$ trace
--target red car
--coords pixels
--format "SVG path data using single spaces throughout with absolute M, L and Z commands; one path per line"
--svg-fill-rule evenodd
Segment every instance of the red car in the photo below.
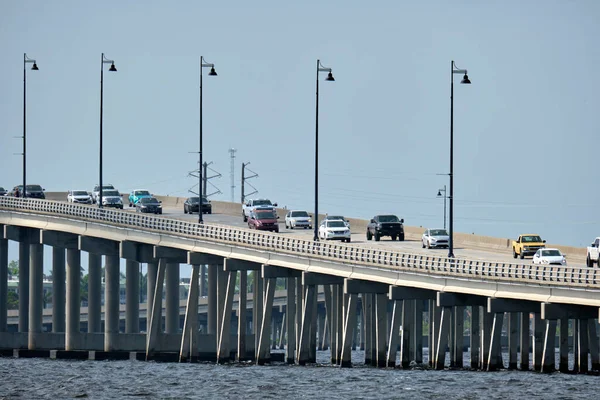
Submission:
M 267 209 L 263 210 L 257 209 L 251 213 L 248 219 L 248 227 L 251 229 L 263 230 L 275 232 L 279 232 L 279 227 L 277 219 L 279 218 L 276 214 L 275 210 L 271 209 Z

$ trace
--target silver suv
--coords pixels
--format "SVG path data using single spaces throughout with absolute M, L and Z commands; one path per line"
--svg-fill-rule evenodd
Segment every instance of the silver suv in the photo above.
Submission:
M 93 190 L 92 193 L 92 202 L 98 204 L 98 198 L 100 190 L 100 186 L 99 185 L 95 185 Z M 103 184 L 102 187 L 102 191 L 109 190 L 115 190 L 114 186 L 111 184 Z
M 291 229 L 297 228 L 312 229 L 312 220 L 310 216 L 307 211 L 297 210 L 288 211 L 285 217 L 285 227 Z

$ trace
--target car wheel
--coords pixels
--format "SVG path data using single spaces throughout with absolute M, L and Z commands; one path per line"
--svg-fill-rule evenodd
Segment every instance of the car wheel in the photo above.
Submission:
M 404 241 L 405 239 L 405 238 L 404 234 L 400 234 L 399 237 L 399 241 Z
M 293 230 L 294 228 L 294 227 L 293 223 L 290 223 L 290 229 Z
M 396 241 L 397 237 L 396 235 L 392 235 L 391 238 L 392 241 Z
M 431 249 L 431 245 L 429 241 L 427 241 L 427 247 L 426 245 L 427 249 Z
M 129 203 L 129 207 L 133 207 L 133 205 L 130 201 Z
M 211 210 L 207 212 L 209 213 L 207 214 L 212 214 L 212 210 Z
M 513 258 L 516 259 L 517 258 L 517 254 L 515 248 L 513 248 Z
M 593 268 L 593 262 L 590 257 L 588 253 L 587 257 L 586 262 L 587 267 L 589 268 Z
M 345 240 L 347 241 L 345 242 L 350 243 L 351 242 L 351 238 L 349 238 Z
M 520 259 L 524 259 L 525 256 L 523 252 L 520 254 Z
M 374 236 L 375 240 L 376 241 L 380 241 L 380 235 L 376 232 Z
M 367 229 L 366 236 L 366 237 L 368 241 L 372 240 L 372 235 L 370 231 L 368 230 Z
M 247 222 L 248 220 L 245 214 L 243 216 L 243 222 Z

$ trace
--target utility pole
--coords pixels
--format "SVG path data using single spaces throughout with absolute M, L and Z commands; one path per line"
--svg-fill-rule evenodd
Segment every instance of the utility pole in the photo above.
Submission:
M 245 201 L 246 197 L 258 193 L 258 192 L 255 187 L 250 184 L 247 180 L 253 178 L 258 177 L 258 174 L 252 171 L 248 168 L 248 171 L 253 174 L 249 176 L 245 176 L 245 171 L 250 162 L 246 162 L 248 163 L 242 163 L 241 184 L 241 203 L 243 204 Z M 252 188 L 254 190 L 251 192 L 246 194 L 245 191 L 245 186 L 246 184 Z
M 217 178 L 221 177 L 222 175 L 216 171 L 211 168 L 208 168 L 213 162 L 204 162 L 201 167 L 202 169 L 202 175 L 199 176 L 200 170 L 195 170 L 188 173 L 188 175 L 197 179 L 201 181 L 202 187 L 198 187 L 198 191 L 194 191 L 194 188 L 200 184 L 200 182 L 188 189 L 189 192 L 199 197 L 200 188 L 203 197 L 207 198 L 213 195 L 223 193 L 215 185 L 210 182 L 210 179 Z M 214 190 L 212 193 L 208 193 L 208 187 L 209 183 Z M 208 176 L 208 170 L 210 169 L 215 175 Z
M 235 154 L 237 150 L 235 148 L 231 148 L 229 149 L 230 157 L 230 175 L 231 195 L 231 202 L 234 202 L 234 193 L 235 189 L 234 178 L 234 170 Z

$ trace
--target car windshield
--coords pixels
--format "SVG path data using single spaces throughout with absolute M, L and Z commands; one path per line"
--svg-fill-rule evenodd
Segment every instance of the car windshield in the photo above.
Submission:
M 542 256 L 547 256 L 551 257 L 556 256 L 560 256 L 562 255 L 558 249 L 551 249 L 547 250 L 543 250 L 542 252 Z
M 327 222 L 327 226 L 331 228 L 345 228 L 346 226 L 344 222 L 340 220 L 332 220 Z
M 535 235 L 533 236 L 523 236 L 522 238 L 522 242 L 542 242 L 541 238 L 539 236 Z
M 342 216 L 327 216 L 326 219 L 329 220 L 344 220 L 346 219 Z
M 139 203 L 145 205 L 154 205 L 159 204 L 159 201 L 155 198 L 151 197 L 149 198 L 143 198 L 139 200 Z
M 190 197 L 189 199 L 188 197 L 188 202 L 192 204 L 198 204 L 199 202 L 199 197 Z
M 209 202 L 209 200 L 207 198 L 203 197 L 202 199 L 202 203 L 204 204 L 208 204 Z
M 383 215 L 379 217 L 379 222 L 399 222 L 399 218 L 394 215 Z
M 305 211 L 293 211 L 291 214 L 292 217 L 309 217 L 308 213 Z
M 42 191 L 42 189 L 40 185 L 26 185 L 27 190 L 30 191 Z
M 103 196 L 120 196 L 118 191 L 114 190 L 103 190 Z
M 75 196 L 88 196 L 88 193 L 85 191 L 74 191 L 71 193 Z
M 0 191 L 4 191 L 6 190 L 2 187 L 0 187 Z
M 255 214 L 257 219 L 275 219 L 275 215 L 273 211 L 262 211 L 260 212 L 256 212 Z
M 262 206 L 264 205 L 271 206 L 272 204 L 270 200 L 255 200 L 253 204 L 255 205 L 253 206 Z
M 148 191 L 144 190 L 138 190 L 140 191 L 135 191 L 134 195 L 135 194 L 137 196 L 148 196 L 151 194 Z
M 431 230 L 430 231 L 430 235 L 433 236 L 448 236 L 448 232 L 447 234 L 446 230 L 440 229 L 433 229 Z

